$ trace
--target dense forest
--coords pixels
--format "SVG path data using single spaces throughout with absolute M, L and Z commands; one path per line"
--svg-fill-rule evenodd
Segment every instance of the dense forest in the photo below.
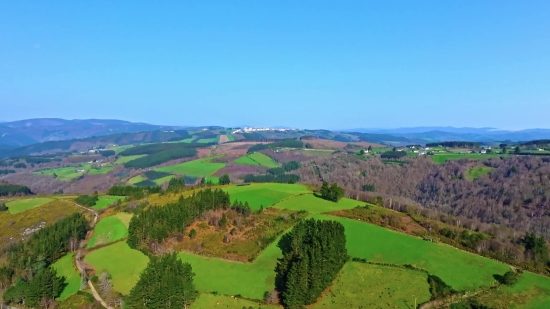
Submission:
M 287 309 L 302 309 L 306 305 L 313 304 L 325 289 L 330 286 L 340 270 L 349 259 L 346 247 L 346 238 L 344 228 L 341 223 L 334 221 L 325 221 L 310 219 L 299 222 L 292 231 L 284 235 L 279 242 L 278 245 L 284 255 L 278 262 L 276 269 L 276 287 L 282 297 L 282 301 Z
M 31 189 L 25 186 L 11 184 L 3 182 L 0 182 L 0 196 L 4 196 L 23 195 L 28 195 L 32 194 Z
M 210 189 L 206 189 L 197 192 L 187 198 L 181 197 L 177 202 L 168 204 L 162 207 L 152 207 L 146 210 L 139 211 L 130 221 L 128 243 L 131 248 L 144 249 L 148 249 L 154 252 L 157 244 L 161 243 L 164 239 L 171 235 L 184 233 L 186 227 L 205 211 L 223 208 L 229 208 L 230 204 L 229 194 L 219 189 L 214 190 Z
M 143 187 L 127 186 L 114 186 L 109 189 L 107 193 L 110 195 L 122 196 L 126 196 L 131 199 L 140 199 L 144 197 L 148 194 L 160 193 L 162 189 L 158 186 Z
M 28 307 L 49 306 L 55 303 L 55 299 L 61 294 L 65 285 L 65 278 L 57 276 L 56 272 L 50 266 L 67 253 L 78 249 L 80 241 L 84 239 L 89 228 L 88 222 L 82 214 L 73 214 L 50 226 L 44 228 L 33 234 L 27 242 L 18 244 L 9 248 L 7 254 L 7 264 L 0 268 L 0 286 L 9 286 L 4 295 L 4 300 L 10 303 L 23 304 Z
M 297 175 L 291 174 L 273 175 L 269 174 L 263 175 L 247 174 L 244 178 L 244 182 L 248 183 L 261 182 L 285 183 L 295 183 L 299 181 L 300 177 Z
M 93 207 L 97 202 L 98 201 L 98 197 L 97 192 L 95 194 L 89 195 L 84 195 L 78 196 L 75 200 L 76 203 L 81 205 L 89 207 Z
M 152 256 L 145 270 L 141 273 L 139 281 L 132 289 L 129 295 L 125 300 L 125 307 L 133 309 L 143 309 L 186 308 L 195 300 L 198 295 L 193 283 L 193 277 L 192 266 L 188 263 L 184 263 L 178 259 L 176 252 L 158 257 Z

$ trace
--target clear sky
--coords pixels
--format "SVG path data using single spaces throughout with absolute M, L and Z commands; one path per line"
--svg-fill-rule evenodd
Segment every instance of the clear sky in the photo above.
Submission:
M 489 126 L 507 129 L 550 127 L 550 1 L 509 0 L 475 1 L 408 0 L 404 1 L 236 1 L 64 1 L 0 0 L 0 121 L 42 117 L 77 118 L 105 118 L 173 125 L 224 125 L 282 126 L 330 129 L 443 125 L 483 127 Z

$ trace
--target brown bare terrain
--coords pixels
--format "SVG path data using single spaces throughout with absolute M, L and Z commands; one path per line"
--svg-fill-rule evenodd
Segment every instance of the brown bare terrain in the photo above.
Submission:
M 219 139 L 219 144 L 227 143 L 229 140 L 227 136 L 225 135 L 221 135 Z

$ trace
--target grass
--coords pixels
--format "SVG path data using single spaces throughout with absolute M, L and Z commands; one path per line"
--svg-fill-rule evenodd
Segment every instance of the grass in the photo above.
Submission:
M 301 185 L 288 184 L 266 183 L 260 184 L 252 184 L 248 186 L 235 186 L 224 188 L 225 191 L 229 193 L 232 201 L 238 200 L 243 202 L 247 201 L 253 210 L 259 210 L 262 205 L 266 208 L 286 198 L 299 194 L 309 192 L 305 186 Z
M 259 152 L 254 152 L 256 153 L 249 154 L 239 158 L 234 161 L 235 164 L 244 165 L 248 165 L 263 166 L 271 168 L 277 167 L 281 166 L 271 158 L 268 156 L 264 154 Z
M 472 181 L 478 178 L 488 174 L 493 170 L 493 168 L 485 166 L 476 166 L 478 167 L 473 167 L 467 170 L 466 177 L 467 179 Z
M 203 177 L 211 175 L 221 168 L 225 167 L 225 163 L 213 163 L 209 161 L 213 159 L 213 157 L 208 157 L 179 164 L 170 166 L 163 167 L 155 169 L 155 171 L 165 172 L 178 174 L 187 176 L 196 177 Z
M 260 305 L 254 302 L 240 298 L 231 298 L 230 296 L 222 295 L 218 295 L 208 294 L 202 293 L 190 307 L 192 309 L 209 309 L 213 308 L 228 309 L 239 309 L 253 307 L 251 308 L 272 309 L 281 309 L 281 307 L 268 305 Z
M 166 182 L 170 181 L 174 176 L 172 175 L 168 175 L 170 176 L 167 176 L 153 180 L 157 185 L 161 185 Z
M 433 155 L 433 161 L 440 164 L 444 163 L 448 160 L 458 160 L 463 159 L 480 160 L 494 158 L 502 157 L 506 157 L 508 155 L 498 154 L 480 154 L 476 153 L 464 154 L 460 154 L 446 153 L 444 154 L 437 154 Z
M 6 203 L 6 207 L 7 206 L 10 213 L 11 214 L 17 214 L 28 210 L 37 207 L 41 206 L 47 203 L 52 201 L 52 199 L 50 198 L 32 198 L 28 199 L 22 199 L 13 201 Z
M 364 206 L 366 203 L 344 198 L 343 198 L 337 203 L 325 200 L 321 198 L 317 197 L 312 194 L 307 194 L 294 197 L 277 204 L 273 207 L 278 208 L 296 210 L 296 211 L 303 210 L 307 211 L 311 213 L 318 213 L 329 212 L 346 209 L 350 209 L 354 208 L 358 206 Z
M 263 299 L 265 292 L 274 288 L 275 273 L 274 270 L 277 262 L 277 258 L 281 257 L 280 249 L 276 245 L 274 241 L 253 263 L 243 263 L 235 262 L 214 258 L 208 258 L 183 252 L 178 255 L 182 261 L 190 263 L 196 276 L 193 278 L 197 289 L 201 292 L 217 292 L 222 294 L 233 295 L 239 294 L 245 297 L 256 299 Z
M 320 301 L 311 307 L 312 309 L 319 308 L 414 308 L 414 300 L 416 295 L 417 304 L 430 300 L 429 286 L 427 282 L 427 274 L 420 272 L 406 269 L 366 264 L 354 262 L 349 262 L 344 267 L 342 271 L 330 290 Z
M 138 176 L 135 176 L 131 178 L 127 181 L 129 184 L 133 185 L 142 181 L 146 180 L 147 179 L 140 175 L 136 175 Z
M 96 203 L 92 208 L 98 210 L 106 208 L 115 203 L 119 200 L 123 201 L 127 197 L 123 196 L 113 196 L 108 195 L 104 196 L 100 196 L 98 197 L 98 201 Z
M 94 228 L 94 232 L 87 245 L 87 248 L 92 248 L 96 246 L 114 242 L 121 239 L 128 237 L 128 225 L 123 222 L 117 215 L 113 215 L 101 219 Z
M 226 135 L 228 139 L 228 141 L 234 141 L 235 139 L 235 137 L 231 134 L 226 134 Z
M 79 291 L 81 283 L 81 278 L 73 263 L 74 255 L 75 254 L 71 253 L 66 255 L 54 263 L 52 266 L 57 272 L 57 276 L 62 276 L 66 277 L 66 281 L 67 285 L 60 296 L 57 300 L 60 301 L 65 299 Z
M 410 264 L 427 270 L 431 273 L 436 275 L 457 290 L 468 290 L 491 284 L 494 280 L 493 274 L 502 274 L 509 270 L 508 266 L 486 258 L 455 249 L 449 246 L 430 242 L 411 236 L 392 231 L 381 227 L 349 219 L 322 215 L 313 215 L 315 219 L 334 220 L 342 223 L 346 230 L 348 254 L 353 257 L 365 258 L 370 261 L 400 264 Z
M 523 276 L 519 279 L 517 283 L 512 286 L 504 286 L 481 295 L 479 298 L 482 303 L 492 308 L 536 309 L 543 309 L 550 308 L 550 279 L 546 277 L 528 272 L 524 272 Z
M 123 156 L 118 158 L 115 162 L 117 164 L 123 164 L 128 162 L 145 156 L 146 155 L 133 155 L 131 156 Z
M 119 242 L 88 253 L 84 260 L 95 268 L 96 274 L 100 274 L 105 269 L 112 277 L 112 282 L 115 290 L 125 295 L 128 295 L 132 287 L 138 282 L 141 271 L 144 270 L 149 260 L 149 258 L 140 251 L 131 249 L 125 242 Z
M 74 179 L 79 177 L 85 173 L 81 172 L 77 172 L 78 169 L 84 169 L 85 171 L 85 168 L 70 167 L 64 167 L 60 168 L 50 169 L 34 172 L 34 174 L 42 175 L 46 175 L 53 176 L 57 179 L 61 180 L 62 181 L 70 181 Z M 53 175 L 55 174 L 56 176 Z
M 203 139 L 198 140 L 198 143 L 218 143 L 219 141 L 219 136 L 217 136 L 213 138 Z
M 41 222 L 46 222 L 47 226 L 51 225 L 63 218 L 73 213 L 82 212 L 82 210 L 71 203 L 61 199 L 59 200 L 53 200 L 39 207 L 36 207 L 23 212 L 12 214 L 8 211 L 0 212 L 0 234 L 0 243 L 9 243 L 10 238 L 21 239 L 21 234 L 26 228 L 38 226 Z
M 109 173 L 110 171 L 114 169 L 114 167 L 102 167 L 104 168 L 96 169 L 90 169 L 88 173 L 90 175 L 101 175 Z

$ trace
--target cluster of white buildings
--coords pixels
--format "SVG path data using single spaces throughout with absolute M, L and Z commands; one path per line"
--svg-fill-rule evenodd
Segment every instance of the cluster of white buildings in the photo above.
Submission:
M 294 131 L 299 129 L 278 128 L 270 128 L 268 127 L 264 128 L 260 128 L 246 127 L 244 128 L 238 129 L 233 131 L 232 134 L 241 133 L 247 133 L 265 131 L 281 131 L 279 132 Z

